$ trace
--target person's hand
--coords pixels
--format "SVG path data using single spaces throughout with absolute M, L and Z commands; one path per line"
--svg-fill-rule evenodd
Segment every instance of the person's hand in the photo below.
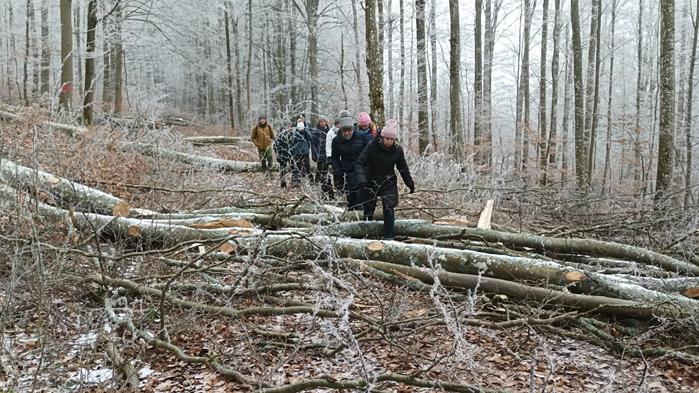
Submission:
M 358 187 L 364 189 L 362 188 L 367 188 L 368 186 L 368 182 L 364 181 L 358 184 Z
M 410 194 L 413 194 L 415 191 L 415 187 L 414 185 L 410 185 L 409 188 Z

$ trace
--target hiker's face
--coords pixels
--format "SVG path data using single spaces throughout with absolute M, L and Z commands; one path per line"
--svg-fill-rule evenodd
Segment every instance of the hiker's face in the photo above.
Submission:
M 319 124 L 321 127 L 326 127 L 327 123 L 325 120 L 321 120 L 320 119 Z
M 340 131 L 341 135 L 344 139 L 350 139 L 352 136 L 353 131 L 352 128 L 345 128 Z
M 266 123 L 266 119 L 263 118 L 259 120 L 259 124 L 261 125 L 265 125 Z
M 396 140 L 395 138 L 382 137 L 382 141 L 384 146 L 388 148 L 394 145 L 394 144 Z

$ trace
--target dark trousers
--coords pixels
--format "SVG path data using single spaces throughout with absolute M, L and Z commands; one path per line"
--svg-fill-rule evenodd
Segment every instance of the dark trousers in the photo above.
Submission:
M 380 198 L 382 203 L 383 213 L 384 239 L 393 239 L 395 235 L 395 208 L 398 203 L 398 195 L 397 184 L 385 184 L 380 186 L 375 184 L 372 184 L 361 190 L 363 210 L 365 220 L 373 220 L 373 217 L 378 199 Z
M 291 169 L 292 173 L 292 185 L 299 185 L 302 177 L 306 177 L 310 175 L 310 163 L 308 155 L 297 155 L 292 157 L 292 165 Z
M 292 164 L 290 160 L 278 160 L 280 167 L 280 179 L 281 187 L 286 187 L 286 180 L 287 174 L 291 172 Z
M 317 165 L 314 181 L 321 184 L 321 189 L 326 196 L 330 199 L 334 199 L 334 191 L 333 189 L 329 171 L 330 169 L 330 165 L 327 161 L 323 160 L 318 160 Z

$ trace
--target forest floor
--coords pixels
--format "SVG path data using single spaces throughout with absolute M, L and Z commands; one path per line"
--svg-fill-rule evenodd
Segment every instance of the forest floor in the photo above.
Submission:
M 439 288 L 426 293 L 318 260 L 305 270 L 275 266 L 275 272 L 315 288 L 293 299 L 348 307 L 347 298 L 364 315 L 379 319 L 421 321 L 419 325 L 401 324 L 391 331 L 356 334 L 364 329 L 359 321 L 327 320 L 312 315 L 228 317 L 182 308 L 169 308 L 168 331 L 171 342 L 195 357 L 217 352 L 223 363 L 235 365 L 238 371 L 274 385 L 291 383 L 311 378 L 350 379 L 385 371 L 515 392 L 699 392 L 699 365 L 663 356 L 640 358 L 597 343 L 573 325 L 541 326 L 533 322 L 505 328 L 462 321 L 510 319 L 512 309 L 533 318 L 542 316 L 543 305 L 509 300 L 505 306 L 482 294 L 460 297 Z M 204 364 L 186 363 L 169 352 L 140 343 L 128 331 L 108 325 L 103 306 L 93 288 L 80 280 L 95 269 L 89 259 L 73 254 L 59 256 L 49 248 L 39 249 L 6 240 L 30 233 L 51 245 L 65 242 L 55 223 L 36 217 L 27 222 L 17 213 L 18 207 L 4 205 L 0 207 L 0 277 L 1 339 L 0 358 L 0 391 L 88 392 L 125 391 L 104 351 L 110 341 L 138 373 L 140 392 L 210 392 L 249 391 L 246 385 L 224 377 Z M 304 204 L 339 202 L 324 202 L 318 186 L 307 183 L 297 189 L 280 189 L 277 177 L 257 172 L 227 174 L 145 156 L 118 147 L 121 141 L 134 138 L 174 150 L 233 160 L 254 161 L 258 158 L 251 144 L 195 147 L 182 141 L 182 136 L 221 135 L 223 130 L 208 126 L 139 131 L 136 135 L 120 130 L 101 127 L 77 141 L 60 133 L 44 134 L 29 117 L 24 123 L 0 123 L 0 153 L 13 161 L 94 187 L 129 201 L 130 206 L 165 212 L 233 206 L 270 206 L 302 200 Z M 522 188 L 518 183 L 479 183 L 475 173 L 464 173 L 448 162 L 408 158 L 419 192 L 401 195 L 397 218 L 476 220 L 487 199 L 497 199 L 493 223 L 525 232 L 600 238 L 661 249 L 688 234 L 698 217 L 678 212 L 656 216 L 645 206 L 619 197 L 600 197 L 591 208 L 577 208 L 579 201 L 563 186 Z M 629 326 L 642 333 L 622 340 L 630 348 L 697 346 L 696 337 L 678 340 L 670 320 L 651 323 L 600 317 L 614 337 Z M 157 331 L 159 319 L 154 299 L 128 297 L 114 290 L 115 311 L 133 316 L 145 330 Z M 137 267 L 126 263 L 111 268 L 122 276 L 138 282 L 172 274 L 171 268 L 158 262 L 158 255 L 142 254 Z M 220 277 L 221 283 L 236 284 L 250 271 L 250 266 L 230 260 L 216 267 L 234 273 Z M 378 381 L 371 391 L 434 391 L 438 388 L 419 388 Z M 225 297 L 227 307 L 248 307 L 260 304 L 261 298 Z M 128 252 L 132 245 L 103 242 L 101 246 L 117 254 Z M 698 244 L 691 237 L 681 245 L 693 252 Z M 341 290 L 329 284 L 328 274 L 334 275 Z M 207 295 L 194 293 L 194 298 L 207 303 Z M 346 331 L 356 332 L 348 343 Z

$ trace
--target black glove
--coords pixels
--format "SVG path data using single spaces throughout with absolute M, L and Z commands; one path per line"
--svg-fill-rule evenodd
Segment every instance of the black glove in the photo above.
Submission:
M 364 189 L 368 187 L 368 182 L 364 181 L 358 183 L 358 188 L 360 189 Z
M 415 191 L 415 186 L 416 185 L 412 184 L 408 186 L 410 193 L 411 194 L 413 194 Z

